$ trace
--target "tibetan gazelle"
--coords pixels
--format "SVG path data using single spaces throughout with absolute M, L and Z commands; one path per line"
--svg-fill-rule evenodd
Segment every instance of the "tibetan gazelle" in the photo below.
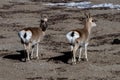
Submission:
M 29 60 L 33 58 L 33 54 L 35 46 L 36 45 L 37 45 L 36 56 L 37 59 L 39 59 L 38 52 L 38 48 L 39 50 L 38 45 L 39 47 L 39 42 L 42 40 L 45 35 L 46 28 L 48 27 L 47 20 L 49 20 L 45 17 L 41 19 L 40 23 L 40 27 L 31 27 L 25 28 L 21 30 L 20 30 L 18 34 L 21 40 L 22 45 L 23 44 L 27 54 L 27 60 Z M 26 61 L 26 58 L 25 59 Z
M 79 54 L 78 62 L 79 61 L 81 60 L 81 56 L 82 48 L 85 48 L 85 57 L 88 62 L 87 51 L 87 47 L 89 43 L 90 36 L 91 32 L 91 29 L 97 25 L 95 24 L 97 23 L 93 22 L 93 18 L 89 15 L 91 14 L 85 14 L 86 18 L 85 20 L 84 27 L 81 29 L 77 28 L 79 29 L 75 29 L 70 31 L 66 34 L 66 36 L 71 46 L 71 50 L 73 55 L 72 59 L 72 63 L 76 64 L 76 53 L 78 49 L 80 49 Z

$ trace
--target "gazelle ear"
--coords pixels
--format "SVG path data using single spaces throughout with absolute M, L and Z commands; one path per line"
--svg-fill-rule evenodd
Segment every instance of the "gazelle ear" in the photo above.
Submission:
M 84 13 L 85 17 L 88 18 L 89 18 L 89 15 L 86 13 Z
M 91 14 L 89 13 L 88 15 L 90 19 L 91 15 Z
M 87 17 L 85 18 L 90 18 L 91 16 L 90 12 L 86 12 L 83 14 Z

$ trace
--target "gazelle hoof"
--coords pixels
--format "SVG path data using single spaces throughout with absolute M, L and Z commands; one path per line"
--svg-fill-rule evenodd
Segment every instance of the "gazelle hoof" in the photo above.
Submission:
M 76 64 L 76 60 L 75 62 L 72 62 L 72 65 Z
M 25 62 L 29 62 L 31 60 L 29 59 L 25 59 Z
M 79 63 L 82 59 L 80 58 L 78 59 Z
M 86 59 L 87 62 L 88 60 L 88 58 L 84 58 Z
M 31 61 L 34 57 L 32 56 L 30 57 Z
M 36 59 L 39 60 L 39 57 L 37 55 Z
M 73 62 L 72 65 L 75 65 L 76 63 L 77 62 Z

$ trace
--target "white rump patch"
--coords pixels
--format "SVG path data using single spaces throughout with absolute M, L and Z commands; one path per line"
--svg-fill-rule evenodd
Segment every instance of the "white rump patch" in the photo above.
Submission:
M 23 30 L 19 32 L 19 35 L 22 40 L 24 43 L 28 43 L 30 40 L 32 36 L 32 32 L 31 31 L 27 31 Z
M 74 40 L 80 37 L 80 36 L 78 32 L 74 31 L 71 31 L 66 34 L 66 38 L 68 39 L 69 43 L 74 43 L 76 41 Z M 74 32 L 73 37 L 72 34 L 73 32 Z

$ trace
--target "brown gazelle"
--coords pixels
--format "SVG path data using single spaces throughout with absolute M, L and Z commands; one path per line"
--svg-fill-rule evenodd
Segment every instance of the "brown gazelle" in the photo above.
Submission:
M 27 60 L 29 60 L 33 58 L 33 54 L 35 46 L 36 45 L 37 45 L 36 56 L 37 59 L 39 59 L 38 53 L 38 49 L 39 43 L 43 38 L 45 34 L 46 28 L 48 27 L 47 20 L 48 20 L 47 17 L 45 17 L 41 19 L 40 23 L 40 27 L 31 27 L 25 28 L 21 30 L 20 30 L 18 34 L 21 40 L 21 42 L 24 46 L 25 49 L 27 53 Z M 26 61 L 26 58 L 25 59 Z
M 85 14 L 86 18 L 85 19 L 84 27 L 81 29 L 77 28 L 79 29 L 75 29 L 70 31 L 66 34 L 66 38 L 67 38 L 71 46 L 71 50 L 73 55 L 72 59 L 72 63 L 76 64 L 76 52 L 79 48 L 80 49 L 79 54 L 78 62 L 79 61 L 81 60 L 81 56 L 82 48 L 85 48 L 85 57 L 88 62 L 87 51 L 87 47 L 89 43 L 90 36 L 92 27 L 95 27 L 96 25 L 94 21 L 93 23 L 93 18 L 89 15 L 91 14 Z

